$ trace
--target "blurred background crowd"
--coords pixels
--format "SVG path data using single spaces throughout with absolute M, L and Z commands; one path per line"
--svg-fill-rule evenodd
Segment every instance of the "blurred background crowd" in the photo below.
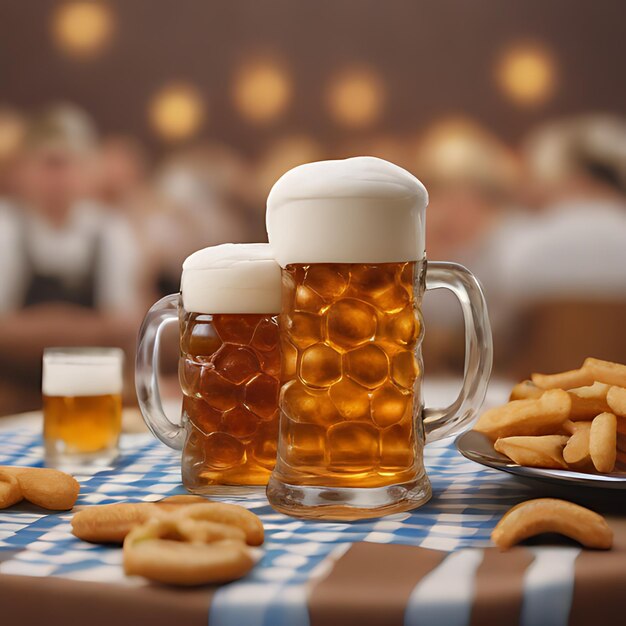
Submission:
M 532 3 L 391 1 L 383 5 L 372 0 L 239 2 L 54 0 L 26 3 L 0 2 L 0 415 L 38 406 L 42 348 L 51 345 L 116 345 L 124 347 L 131 363 L 138 326 L 149 305 L 162 295 L 177 291 L 182 260 L 195 249 L 223 242 L 265 241 L 264 210 L 268 189 L 284 171 L 303 162 L 368 154 L 385 158 L 410 170 L 428 186 L 427 257 L 465 263 L 484 284 L 494 331 L 497 376 L 520 377 L 535 369 L 572 368 L 587 354 L 626 361 L 626 87 L 622 79 L 625 44 L 622 28 L 626 14 L 621 1 Z M 426 374 L 458 374 L 463 368 L 462 322 L 458 305 L 449 294 L 430 293 L 424 298 Z

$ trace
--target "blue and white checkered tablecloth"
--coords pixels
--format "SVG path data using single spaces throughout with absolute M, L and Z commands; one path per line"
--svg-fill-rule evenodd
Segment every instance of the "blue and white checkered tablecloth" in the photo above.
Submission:
M 218 589 L 211 605 L 211 624 L 228 625 L 237 623 L 273 625 L 307 623 L 304 593 L 307 585 L 324 574 L 329 565 L 354 542 L 395 543 L 446 551 L 467 547 L 484 547 L 488 545 L 491 530 L 504 511 L 529 495 L 529 488 L 501 473 L 486 469 L 461 457 L 450 440 L 427 445 L 425 457 L 427 470 L 433 485 L 433 499 L 418 510 L 360 522 L 343 523 L 299 520 L 276 513 L 269 506 L 262 491 L 242 499 L 224 497 L 219 499 L 242 504 L 261 517 L 267 531 L 259 563 L 246 578 Z M 122 553 L 119 548 L 94 545 L 80 541 L 70 533 L 70 522 L 73 512 L 45 513 L 27 503 L 0 512 L 0 574 L 53 577 L 130 585 L 144 585 L 143 580 L 125 577 L 121 567 Z M 130 501 L 156 501 L 168 495 L 185 493 L 181 483 L 179 456 L 148 435 L 126 435 L 122 441 L 122 453 L 114 468 L 89 475 L 77 475 L 81 490 L 75 510 L 88 505 Z M 0 432 L 0 464 L 42 466 L 42 437 L 25 430 Z

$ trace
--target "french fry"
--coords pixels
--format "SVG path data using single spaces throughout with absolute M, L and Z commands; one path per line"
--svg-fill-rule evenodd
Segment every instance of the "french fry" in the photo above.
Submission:
M 607 402 L 612 412 L 618 416 L 626 417 L 626 388 L 615 386 L 611 386 L 607 393 Z
M 590 372 L 584 368 L 548 375 L 535 373 L 531 375 L 532 381 L 536 386 L 545 390 L 552 389 L 562 389 L 566 390 L 591 385 L 596 381 Z
M 533 437 L 533 436 L 510 437 L 498 439 L 494 445 L 495 450 L 505 455 L 519 465 L 530 467 L 557 469 L 568 469 L 563 457 L 563 450 L 568 440 L 568 436 L 550 435 Z
M 612 472 L 617 464 L 621 472 L 626 471 L 626 365 L 589 357 L 579 369 L 550 374 L 533 373 L 530 380 L 521 381 L 512 388 L 509 404 L 486 411 L 477 422 L 474 428 L 494 441 L 494 448 L 520 465 L 582 471 Z
M 509 399 L 509 401 L 537 398 L 541 396 L 545 391 L 545 390 L 538 387 L 530 380 L 524 380 L 516 385 L 511 392 Z
M 589 446 L 591 422 L 579 422 L 574 434 L 569 439 L 563 451 L 563 457 L 568 466 L 573 469 L 581 469 L 590 468 L 592 464 Z
M 493 440 L 514 436 L 532 436 L 552 434 L 563 424 L 568 417 L 571 407 L 571 400 L 567 392 L 558 389 L 545 392 L 540 398 L 513 401 L 503 406 L 494 408 L 487 411 L 480 417 L 475 426 L 475 430 L 483 433 Z
M 566 434 L 571 436 L 575 434 L 575 432 L 581 428 L 585 428 L 590 427 L 591 421 L 572 421 L 568 419 L 561 425 L 560 432 L 554 434 Z
M 607 402 L 607 394 L 610 386 L 601 382 L 596 382 L 591 385 L 572 389 L 568 391 L 571 401 L 571 409 L 569 419 L 574 421 L 579 420 L 589 420 L 604 412 L 610 412 L 610 408 Z
M 592 376 L 594 381 L 600 382 L 621 387 L 626 387 L 626 365 L 598 359 L 594 358 L 587 358 L 584 362 L 582 369 L 589 372 Z
M 616 460 L 616 447 L 617 441 L 616 418 L 614 414 L 610 413 L 603 413 L 595 417 L 591 425 L 590 432 L 589 446 L 591 458 L 597 471 L 603 473 L 609 473 L 613 471 Z

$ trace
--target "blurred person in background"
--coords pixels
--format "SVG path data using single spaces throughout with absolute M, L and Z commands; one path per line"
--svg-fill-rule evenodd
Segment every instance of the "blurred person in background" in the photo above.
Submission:
M 206 145 L 183 150 L 166 158 L 156 171 L 153 183 L 156 199 L 154 210 L 146 221 L 143 234 L 151 250 L 151 266 L 154 271 L 153 281 L 161 295 L 179 291 L 181 267 L 185 258 L 194 251 L 209 246 L 227 242 L 238 243 L 254 240 L 258 227 L 255 214 L 251 207 L 251 179 L 249 170 L 243 160 L 232 150 L 222 145 Z
M 131 355 L 137 325 L 146 303 L 139 277 L 141 261 L 133 234 L 126 221 L 89 198 L 94 191 L 97 138 L 91 122 L 83 111 L 67 105 L 57 105 L 33 118 L 28 126 L 15 169 L 15 196 L 3 202 L 0 208 L 0 381 L 5 388 L 0 391 L 0 414 L 36 407 L 39 403 L 40 365 L 43 348 L 52 345 L 120 345 Z
M 519 173 L 518 162 L 513 152 L 494 136 L 473 122 L 463 119 L 452 119 L 436 125 L 425 134 L 418 143 L 413 169 L 429 190 L 429 202 L 426 233 L 428 258 L 435 260 L 444 259 L 460 263 L 476 274 L 484 288 L 490 313 L 497 309 L 498 293 L 492 263 L 492 238 L 499 229 L 508 229 L 510 222 L 516 219 L 512 206 L 513 194 Z M 463 368 L 463 323 L 459 306 L 452 294 L 438 290 L 427 294 L 424 300 L 424 312 L 427 330 L 424 348 L 429 369 L 460 374 Z
M 148 156 L 143 146 L 136 138 L 120 135 L 113 135 L 103 139 L 100 146 L 98 162 L 98 195 L 104 204 L 132 216 L 136 213 L 142 213 L 141 208 L 149 183 L 149 167 Z
M 159 293 L 152 267 L 158 263 L 159 250 L 150 239 L 150 224 L 158 212 L 160 201 L 152 186 L 149 157 L 147 151 L 139 140 L 133 137 L 124 135 L 112 135 L 103 138 L 98 152 L 97 167 L 96 192 L 98 200 L 121 220 L 127 222 L 133 233 L 133 237 L 139 248 L 139 256 L 143 260 L 138 279 L 143 286 L 142 290 L 148 302 L 157 299 Z
M 555 368 L 560 367 L 555 355 L 563 355 L 563 361 L 570 360 L 568 367 L 574 367 L 580 357 L 572 348 L 578 345 L 582 354 L 585 341 L 598 356 L 623 358 L 626 342 L 623 320 L 626 315 L 626 119 L 605 115 L 589 115 L 547 124 L 531 134 L 524 146 L 526 176 L 525 197 L 534 212 L 534 218 L 521 223 L 500 238 L 496 265 L 500 278 L 499 288 L 508 307 L 507 324 L 511 334 L 511 366 L 524 372 L 525 361 L 534 361 L 534 367 Z

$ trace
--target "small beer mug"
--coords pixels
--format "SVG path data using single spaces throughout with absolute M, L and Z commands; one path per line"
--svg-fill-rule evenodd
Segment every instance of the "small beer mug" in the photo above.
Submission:
M 42 383 L 43 401 L 45 457 L 46 465 L 71 470 L 92 466 L 107 466 L 117 457 L 121 424 L 124 352 L 117 348 L 103 348 L 79 347 L 74 348 L 48 348 L 44 350 Z
M 491 337 L 485 302 L 478 281 L 463 267 L 449 263 L 427 263 L 424 250 L 426 190 L 412 174 L 386 161 L 369 157 L 306 164 L 289 171 L 275 184 L 268 198 L 267 226 L 270 243 L 283 272 L 283 295 L 280 322 L 283 363 L 280 428 L 277 463 L 268 485 L 268 499 L 275 509 L 295 516 L 346 519 L 373 517 L 417 507 L 428 500 L 432 491 L 423 465 L 423 443 L 454 433 L 474 417 L 484 397 L 492 362 Z M 423 324 L 420 309 L 424 288 L 449 288 L 460 300 L 466 327 L 465 379 L 458 399 L 444 410 L 423 409 L 421 396 Z
M 225 244 L 196 252 L 184 262 L 180 294 L 168 295 L 155 304 L 147 314 L 140 332 L 136 369 L 137 394 L 145 421 L 155 435 L 171 448 L 182 449 L 182 482 L 188 490 L 199 493 L 210 491 L 217 485 L 266 485 L 275 462 L 278 433 L 278 398 L 280 371 L 278 314 L 280 307 L 280 271 L 267 244 Z M 161 325 L 173 320 L 178 321 L 180 334 L 179 380 L 183 395 L 181 426 L 174 424 L 164 415 L 159 395 L 157 374 L 155 368 Z

